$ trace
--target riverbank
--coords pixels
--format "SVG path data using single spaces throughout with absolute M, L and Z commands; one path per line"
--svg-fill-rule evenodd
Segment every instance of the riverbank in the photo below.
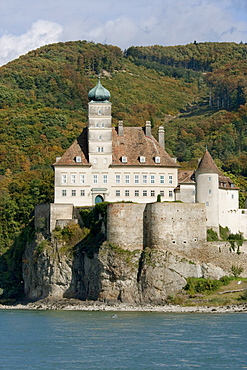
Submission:
M 0 309 L 7 309 L 38 310 L 59 310 L 92 311 L 119 311 L 142 312 L 179 313 L 226 313 L 247 312 L 247 303 L 222 306 L 184 306 L 168 304 L 166 305 L 160 305 L 146 304 L 140 305 L 121 303 L 115 303 L 109 304 L 96 301 L 82 301 L 74 299 L 51 300 L 45 299 L 34 302 L 24 303 L 19 303 L 11 305 L 0 305 Z

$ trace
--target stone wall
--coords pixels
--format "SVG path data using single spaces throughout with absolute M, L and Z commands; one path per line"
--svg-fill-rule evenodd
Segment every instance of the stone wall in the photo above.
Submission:
M 113 203 L 108 205 L 107 212 L 107 240 L 112 243 L 125 249 L 132 250 L 143 249 L 143 215 L 146 204 L 120 203 Z
M 195 248 L 206 241 L 206 216 L 205 205 L 201 204 L 167 203 L 157 203 L 140 204 L 122 203 L 109 204 L 108 208 L 107 231 L 107 239 L 109 242 L 122 247 L 122 248 L 131 250 L 142 249 L 146 247 L 160 249 L 169 247 L 176 251 L 186 248 Z
M 164 249 L 171 248 L 175 251 L 191 248 L 193 249 L 199 246 L 206 241 L 206 214 L 205 205 L 197 203 L 196 204 L 176 203 L 155 203 L 151 204 L 147 204 L 144 215 L 144 228 L 145 232 L 144 247 L 148 246 L 149 248 Z
M 73 219 L 74 209 L 73 205 L 71 204 L 55 204 L 51 203 L 53 204 L 45 204 L 37 205 L 35 208 L 35 230 L 36 230 L 40 231 L 45 230 L 47 234 L 48 234 L 54 230 L 56 226 L 56 222 L 59 220 L 63 220 L 63 222 L 67 222 L 68 224 L 68 221 Z

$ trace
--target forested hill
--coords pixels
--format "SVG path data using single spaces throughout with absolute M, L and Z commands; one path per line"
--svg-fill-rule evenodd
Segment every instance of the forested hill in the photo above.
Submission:
M 87 93 L 97 82 L 97 75 L 101 73 L 102 83 L 111 93 L 111 101 L 113 105 L 113 123 L 123 120 L 125 125 L 144 125 L 146 120 L 151 120 L 154 136 L 160 123 L 165 125 L 167 151 L 177 157 L 183 167 L 194 167 L 207 146 L 219 165 L 226 171 L 230 171 L 236 176 L 241 186 L 246 186 L 242 176 L 247 176 L 247 108 L 246 104 L 247 91 L 246 68 L 247 45 L 230 43 L 195 43 L 184 46 L 164 47 L 160 46 L 144 47 L 132 47 L 124 52 L 117 47 L 91 43 L 84 41 L 77 41 L 48 45 L 32 51 L 0 68 L 0 177 L 0 251 L 12 245 L 14 237 L 18 235 L 22 226 L 28 223 L 35 204 L 53 201 L 53 176 L 51 165 L 57 156 L 61 155 L 78 135 L 87 122 Z

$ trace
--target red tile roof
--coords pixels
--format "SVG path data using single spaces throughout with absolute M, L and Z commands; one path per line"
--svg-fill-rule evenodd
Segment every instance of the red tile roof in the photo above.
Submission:
M 136 166 L 175 167 L 179 167 L 179 166 L 156 140 L 153 136 L 151 138 L 146 136 L 144 130 L 140 127 L 124 127 L 124 136 L 119 136 L 116 128 L 112 128 L 112 166 Z M 78 138 L 74 142 L 64 154 L 54 165 L 74 165 L 79 166 L 86 165 L 90 165 L 88 161 L 87 127 Z M 75 160 L 76 156 L 81 156 L 81 163 L 77 163 Z M 141 156 L 145 157 L 145 163 L 140 163 L 140 158 Z M 123 164 L 122 159 L 123 156 L 127 157 L 127 162 Z M 155 157 L 160 157 L 160 163 L 155 163 Z
M 178 175 L 178 183 L 180 184 L 185 183 L 183 184 L 195 183 L 194 174 L 194 170 L 180 170 L 179 168 Z

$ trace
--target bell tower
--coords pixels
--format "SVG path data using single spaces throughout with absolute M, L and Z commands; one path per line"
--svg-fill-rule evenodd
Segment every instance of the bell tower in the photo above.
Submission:
M 103 87 L 101 83 L 99 78 L 98 84 L 89 92 L 88 96 L 89 100 L 88 107 L 88 144 L 89 162 L 93 168 L 107 168 L 111 165 L 112 161 L 112 128 L 111 105 L 109 101 L 110 95 L 109 91 Z

